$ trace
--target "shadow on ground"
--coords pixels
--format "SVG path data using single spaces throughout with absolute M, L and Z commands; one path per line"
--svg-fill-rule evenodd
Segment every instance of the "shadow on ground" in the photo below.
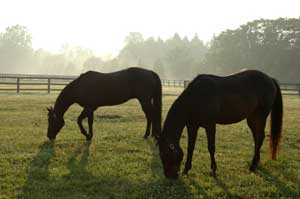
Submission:
M 150 166 L 151 172 L 151 176 L 147 179 L 140 180 L 136 181 L 125 176 L 103 175 L 97 176 L 91 172 L 89 168 L 90 144 L 85 142 L 80 144 L 69 158 L 66 167 L 68 172 L 61 176 L 51 176 L 51 168 L 50 163 L 55 155 L 55 144 L 50 142 L 46 142 L 40 145 L 37 155 L 32 160 L 28 168 L 28 174 L 27 179 L 22 189 L 18 198 L 42 199 L 52 198 L 61 199 L 59 198 L 69 199 L 94 199 L 99 198 L 104 199 L 108 198 L 111 199 L 115 198 L 130 199 L 140 198 L 165 199 L 171 198 L 175 199 L 184 198 L 205 198 L 210 199 L 217 198 L 210 195 L 207 189 L 201 185 L 201 184 L 191 177 L 181 178 L 177 181 L 167 180 L 163 175 L 161 163 L 155 141 L 150 139 L 144 142 L 150 147 L 151 159 Z M 300 188 L 293 185 L 300 184 L 299 177 L 294 175 L 288 171 L 273 167 L 271 172 L 264 168 L 260 167 L 256 174 L 260 176 L 267 182 L 274 185 L 280 191 L 280 195 L 274 195 L 273 198 L 280 197 L 299 198 L 300 192 Z M 217 178 L 213 184 L 223 190 L 221 194 L 227 198 L 244 198 L 244 197 L 233 193 L 221 179 Z M 293 186 L 289 186 L 281 181 L 282 177 L 288 179 Z
M 89 153 L 90 143 L 82 143 L 74 152 L 69 159 L 66 167 L 69 171 L 68 174 L 60 176 L 50 176 L 51 170 L 50 162 L 55 156 L 55 144 L 50 142 L 45 142 L 40 146 L 37 154 L 31 162 L 28 168 L 28 176 L 25 184 L 20 192 L 19 199 L 51 198 L 60 199 L 58 198 L 71 199 L 89 198 L 93 199 L 98 198 L 104 199 L 121 198 L 135 199 L 133 198 L 165 198 L 193 198 L 182 181 L 172 181 L 166 180 L 163 175 L 159 175 L 160 163 L 159 157 L 155 155 L 157 154 L 155 143 L 149 143 L 153 155 L 151 163 L 151 170 L 153 174 L 153 178 L 138 183 L 125 177 L 108 175 L 96 176 L 89 172 L 88 168 L 90 151 Z
M 18 198 L 30 199 L 51 198 L 77 199 L 78 198 L 117 198 L 119 192 L 110 192 L 114 189 L 120 191 L 120 183 L 130 187 L 130 182 L 125 178 L 114 176 L 95 176 L 87 171 L 90 143 L 85 143 L 80 145 L 68 161 L 67 166 L 69 173 L 63 176 L 50 176 L 49 173 L 50 168 L 49 164 L 55 153 L 55 143 L 45 142 L 40 146 L 37 154 L 32 160 L 28 169 L 28 177 L 21 193 Z M 77 156 L 81 156 L 80 161 L 77 161 Z
M 257 174 L 270 184 L 274 185 L 278 191 L 277 192 L 273 197 L 294 198 L 300 198 L 300 178 L 299 174 L 298 176 L 288 170 L 281 167 L 276 167 L 276 166 L 272 168 L 272 172 L 267 169 L 263 167 L 259 167 Z
M 96 117 L 94 118 L 101 120 L 119 120 L 123 117 L 122 116 L 118 115 L 96 115 Z

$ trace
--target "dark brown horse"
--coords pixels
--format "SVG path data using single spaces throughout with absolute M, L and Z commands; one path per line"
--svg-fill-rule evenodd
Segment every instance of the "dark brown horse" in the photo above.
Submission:
M 93 126 L 94 112 L 98 107 L 105 106 L 109 106 L 121 104 L 129 100 L 134 98 L 138 99 L 146 116 L 147 122 L 146 131 L 144 137 L 147 138 L 150 133 L 150 129 L 152 124 L 152 136 L 158 137 L 161 130 L 162 88 L 161 81 L 158 75 L 152 71 L 140 68 L 129 68 L 118 72 L 108 73 L 101 73 L 92 71 L 86 72 L 70 83 L 63 89 L 56 100 L 54 108 L 48 108 L 48 130 L 47 135 L 49 139 L 55 139 L 57 134 L 64 125 L 63 115 L 72 104 L 76 103 L 83 107 L 83 110 L 79 116 L 77 122 L 82 133 L 86 138 L 87 140 L 91 140 L 93 136 Z M 82 124 L 83 119 L 88 117 L 89 134 L 84 128 Z
M 171 107 L 169 111 L 158 143 L 165 176 L 171 178 L 177 178 L 183 156 L 183 152 L 180 146 L 179 141 L 184 127 L 187 126 L 188 136 L 188 143 L 187 158 L 183 174 L 187 174 L 192 166 L 192 156 L 199 127 L 205 128 L 208 141 L 208 149 L 210 154 L 211 162 L 212 175 L 216 177 L 216 171 L 217 167 L 214 156 L 215 150 L 215 142 L 216 124 L 229 124 L 236 123 L 247 118 L 247 122 L 252 132 L 255 144 L 254 151 L 254 156 L 249 170 L 253 172 L 256 168 L 260 158 L 260 151 L 265 135 L 265 131 L 266 119 L 271 111 L 270 155 L 272 159 L 276 159 L 276 155 L 281 134 L 283 110 L 281 91 L 276 81 L 265 74 L 261 72 L 253 70 L 242 71 L 242 72 L 225 77 L 221 77 L 212 75 L 200 75 L 196 77 L 176 100 Z

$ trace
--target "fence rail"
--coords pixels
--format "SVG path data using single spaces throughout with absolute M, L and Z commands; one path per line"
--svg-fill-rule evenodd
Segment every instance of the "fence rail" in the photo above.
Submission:
M 18 93 L 23 92 L 45 92 L 50 93 L 54 91 L 59 91 L 66 85 L 71 81 L 75 79 L 78 76 L 73 76 L 51 75 L 36 75 L 14 74 L 0 74 L 0 92 L 14 92 Z M 298 95 L 300 98 L 300 83 L 280 83 L 280 85 L 283 95 Z M 162 83 L 163 87 L 184 88 L 189 84 L 189 80 L 170 80 L 162 79 Z

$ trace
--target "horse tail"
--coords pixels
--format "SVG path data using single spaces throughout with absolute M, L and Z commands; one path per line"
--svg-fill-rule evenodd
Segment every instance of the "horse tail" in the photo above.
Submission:
M 162 84 L 159 76 L 155 73 L 154 73 L 156 81 L 153 99 L 154 113 L 154 123 L 156 127 L 156 135 L 154 135 L 158 138 L 160 136 L 161 132 L 161 127 L 162 109 Z
M 270 157 L 272 160 L 276 160 L 276 154 L 278 150 L 279 144 L 281 137 L 282 126 L 283 110 L 282 96 L 280 88 L 276 80 L 274 78 L 273 81 L 276 87 L 276 95 L 274 103 L 272 108 L 271 115 L 271 125 L 270 141 L 269 145 L 270 149 Z

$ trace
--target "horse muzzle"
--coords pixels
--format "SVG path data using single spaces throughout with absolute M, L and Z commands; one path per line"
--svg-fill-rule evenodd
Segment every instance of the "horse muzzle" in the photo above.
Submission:
M 57 136 L 51 136 L 47 135 L 47 137 L 48 137 L 50 141 L 54 141 L 56 137 Z

